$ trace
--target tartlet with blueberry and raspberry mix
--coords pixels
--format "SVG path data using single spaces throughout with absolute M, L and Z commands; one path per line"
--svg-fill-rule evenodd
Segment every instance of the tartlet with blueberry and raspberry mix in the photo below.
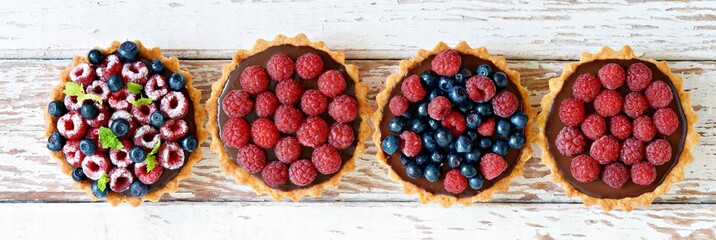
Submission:
M 490 56 L 485 48 L 472 49 L 463 41 L 452 49 L 441 41 L 432 51 L 420 50 L 414 59 L 401 61 L 399 71 L 386 79 L 385 88 L 376 98 L 379 107 L 371 119 L 377 128 L 372 137 L 378 148 L 377 157 L 388 167 L 391 178 L 403 184 L 404 192 L 418 195 L 421 202 L 426 203 L 435 201 L 446 207 L 456 204 L 469 205 L 476 201 L 489 201 L 495 192 L 508 190 L 511 179 L 522 174 L 522 166 L 533 155 L 529 144 L 536 136 L 537 131 L 533 123 L 537 111 L 524 101 L 528 98 L 527 90 L 521 86 L 519 72 L 508 69 L 504 57 Z
M 371 109 L 366 100 L 368 88 L 360 82 L 357 66 L 345 64 L 344 53 L 331 51 L 323 42 L 311 42 L 303 33 L 294 37 L 278 36 L 270 41 L 259 39 L 251 50 L 240 50 L 235 53 L 232 63 L 225 65 L 222 76 L 212 87 L 212 94 L 206 105 L 209 116 L 208 128 L 214 140 L 211 145 L 212 150 L 218 152 L 221 169 L 234 177 L 237 183 L 249 185 L 259 194 L 268 194 L 276 201 L 286 197 L 296 202 L 306 196 L 319 197 L 326 187 L 338 187 L 342 175 L 354 171 L 355 159 L 365 150 L 364 139 L 371 133 L 366 118 Z
M 638 58 L 629 46 L 618 51 L 605 47 L 595 54 L 583 53 L 580 61 L 565 65 L 561 76 L 549 81 L 550 92 L 542 99 L 541 106 L 543 110 L 538 117 L 537 123 L 542 129 L 538 142 L 542 149 L 542 162 L 550 167 L 554 179 L 563 185 L 567 195 L 580 197 L 586 206 L 597 205 L 608 211 L 617 207 L 629 211 L 640 205 L 649 205 L 654 199 L 668 191 L 670 186 L 684 178 L 684 167 L 694 159 L 691 150 L 697 143 L 700 137 L 694 130 L 694 124 L 698 118 L 691 106 L 688 93 L 683 90 L 683 79 L 671 72 L 668 63 Z
M 116 41 L 106 49 L 91 49 L 86 56 L 75 56 L 71 66 L 60 73 L 60 83 L 50 93 L 51 100 L 45 113 L 48 124 L 46 130 L 48 138 L 47 146 L 53 157 L 59 160 L 63 172 L 73 178 L 81 188 L 88 192 L 92 200 L 105 199 L 114 206 L 126 201 L 136 207 L 144 201 L 158 201 L 164 193 L 176 192 L 179 182 L 191 175 L 193 165 L 203 157 L 198 145 L 208 137 L 202 125 L 206 115 L 199 105 L 201 92 L 192 86 L 191 75 L 180 69 L 178 59 L 164 57 L 159 48 L 146 49 L 139 41 L 126 41 L 122 43 Z

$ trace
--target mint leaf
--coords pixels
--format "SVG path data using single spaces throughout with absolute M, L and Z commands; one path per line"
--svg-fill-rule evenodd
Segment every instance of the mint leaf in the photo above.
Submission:
M 140 92 L 143 88 L 143 86 L 137 83 L 132 82 L 128 82 L 127 87 L 130 92 L 134 94 L 139 94 Z
M 131 102 L 134 107 L 138 107 L 142 105 L 145 105 L 150 104 L 154 101 L 152 99 L 146 98 L 141 98 L 136 100 L 135 100 Z
M 81 102 L 87 99 L 93 100 L 99 103 L 100 104 L 102 104 L 102 100 L 100 96 L 93 94 L 82 94 L 77 97 L 78 102 Z
M 85 93 L 82 84 L 81 84 L 74 82 L 66 82 L 65 84 L 65 88 L 63 91 L 64 94 L 71 96 L 78 96 L 86 94 Z
M 109 181 L 108 175 L 105 172 L 97 181 L 97 186 L 100 191 L 105 191 L 107 184 Z
M 104 127 L 100 127 L 99 132 L 99 140 L 103 148 L 111 148 L 117 150 L 119 150 L 123 148 L 123 147 L 122 143 L 118 140 L 117 136 L 108 128 Z
M 155 155 L 158 151 L 160 147 L 161 143 L 161 139 L 159 139 L 157 144 L 155 145 L 150 153 L 150 155 Z
M 155 156 L 159 149 L 161 145 L 161 138 L 151 151 L 146 158 L 147 163 L 146 168 L 147 166 L 147 172 L 150 172 L 156 165 L 156 156 Z

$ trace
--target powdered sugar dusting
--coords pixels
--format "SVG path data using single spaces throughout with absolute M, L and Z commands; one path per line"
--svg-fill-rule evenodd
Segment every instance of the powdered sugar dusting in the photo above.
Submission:
M 77 97 L 68 95 L 65 95 L 64 102 L 65 107 L 69 110 L 72 111 L 79 111 L 83 103 L 77 101 Z M 91 101 L 89 100 L 84 100 L 87 101 Z
M 84 131 L 86 131 L 86 124 L 80 114 L 76 112 L 72 112 L 61 117 L 58 121 L 57 128 L 61 135 L 68 139 L 75 139 L 84 135 Z M 66 124 L 67 122 L 71 122 L 73 127 L 72 129 L 67 129 Z
M 185 96 L 180 92 L 170 92 L 162 98 L 160 107 L 163 112 L 172 119 L 184 117 L 188 111 L 188 102 Z
M 161 75 L 157 74 L 155 74 L 148 80 L 146 85 L 144 89 L 145 94 L 150 98 L 155 101 L 162 97 L 163 96 L 168 93 L 168 86 L 166 80 Z
M 121 73 L 123 79 L 127 82 L 133 82 L 137 83 L 141 85 L 145 85 L 147 80 L 148 70 L 145 64 L 139 61 L 137 62 L 124 64 Z
M 96 154 L 94 155 L 85 157 L 84 161 L 82 162 L 82 166 L 84 174 L 89 178 L 93 180 L 98 180 L 101 176 L 109 171 L 109 160 L 102 154 Z
M 184 164 L 185 158 L 183 149 L 175 142 L 166 142 L 160 147 L 157 160 L 163 167 L 171 170 L 180 168 Z
M 78 167 L 81 166 L 82 162 L 84 161 L 85 155 L 80 151 L 79 146 L 79 140 L 70 140 L 63 146 L 62 151 L 65 155 L 65 157 L 66 161 L 74 167 Z
M 110 93 L 107 83 L 100 81 L 95 81 L 86 88 L 86 92 L 89 93 L 97 95 L 104 101 L 106 101 L 107 100 Z
M 111 107 L 117 110 L 129 110 L 132 105 L 131 104 L 132 101 L 136 100 L 136 96 L 130 92 L 127 88 L 125 88 L 111 94 L 108 101 L 110 106 Z
M 160 137 L 157 130 L 152 127 L 148 125 L 144 125 L 136 130 L 136 132 L 134 136 L 134 144 L 138 146 L 142 146 L 145 150 L 149 150 L 153 148 L 159 142 L 160 138 Z M 146 138 L 151 138 L 151 141 L 146 141 Z
M 173 119 L 166 122 L 160 129 L 160 134 L 161 138 L 170 141 L 177 141 L 183 137 L 188 133 L 188 127 L 186 122 L 182 119 Z
M 70 77 L 73 82 L 77 82 L 80 83 L 85 86 L 89 85 L 94 79 L 94 71 L 90 65 L 86 63 L 82 63 L 78 65 L 70 72 Z
M 123 148 L 118 150 L 112 149 L 110 149 L 110 152 L 109 156 L 111 161 L 115 166 L 124 167 L 129 166 L 132 162 L 132 161 L 129 155 L 129 150 L 132 146 L 131 142 L 127 140 L 122 140 L 121 142 L 123 146 Z
M 109 55 L 111 56 L 108 56 L 103 65 L 103 66 L 96 69 L 97 76 L 103 81 L 106 82 L 111 75 L 116 74 L 121 70 L 122 66 L 118 56 L 114 55 Z
M 130 171 L 123 167 L 116 167 L 111 170 L 108 175 L 110 180 L 110 188 L 115 192 L 122 192 L 128 190 L 130 187 L 132 182 L 134 181 L 134 177 Z

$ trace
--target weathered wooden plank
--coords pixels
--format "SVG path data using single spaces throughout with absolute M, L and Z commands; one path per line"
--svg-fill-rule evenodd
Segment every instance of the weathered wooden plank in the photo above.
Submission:
M 142 39 L 150 46 L 159 46 L 169 49 L 168 54 L 186 58 L 228 58 L 236 48 L 248 48 L 259 38 L 270 38 L 279 33 L 294 35 L 301 32 L 316 40 L 324 40 L 334 49 L 345 50 L 349 58 L 369 59 L 411 57 L 417 48 L 429 48 L 439 41 L 445 41 L 452 45 L 464 39 L 473 45 L 483 45 L 512 59 L 575 59 L 584 51 L 595 51 L 605 44 L 617 47 L 628 43 L 646 56 L 659 59 L 706 60 L 716 59 L 716 6 L 710 1 L 628 1 L 609 0 L 601 2 L 587 1 L 444 1 L 440 0 L 360 1 L 242 1 L 193 1 L 187 0 L 138 2 L 115 0 L 83 1 L 52 1 L 28 0 L 6 5 L 0 10 L 0 58 L 62 58 L 84 52 L 91 46 L 104 45 L 115 39 Z
M 48 201 L 52 202 L 71 201 L 88 201 L 86 195 L 73 187 L 70 178 L 60 174 L 57 163 L 49 157 L 45 148 L 43 132 L 44 120 L 40 114 L 47 103 L 47 91 L 57 82 L 57 73 L 69 63 L 64 60 L 0 60 L 0 108 L 0 181 L 0 200 L 5 201 Z M 716 153 L 716 112 L 709 111 L 714 99 L 712 92 L 716 91 L 716 62 L 678 62 L 672 62 L 673 70 L 684 77 L 686 90 L 691 92 L 694 106 L 701 119 L 697 125 L 697 131 L 702 134 L 702 143 L 695 151 L 696 160 L 687 168 L 686 179 L 672 187 L 671 191 L 656 201 L 661 202 L 716 203 L 716 178 L 716 165 L 710 163 Z M 346 175 L 340 188 L 326 191 L 323 198 L 303 201 L 348 201 L 352 202 L 369 201 L 400 202 L 417 200 L 414 196 L 403 194 L 399 185 L 391 181 L 387 176 L 386 169 L 378 163 L 373 155 L 376 150 L 373 143 L 369 141 L 367 152 L 356 161 L 356 172 Z M 237 185 L 217 168 L 216 155 L 210 152 L 206 142 L 203 146 L 206 154 L 204 160 L 195 166 L 194 175 L 181 184 L 178 192 L 165 197 L 165 201 L 271 201 L 265 197 L 257 197 L 249 188 Z M 577 202 L 578 200 L 566 198 L 561 191 L 561 187 L 552 182 L 547 168 L 540 163 L 538 158 L 533 158 L 526 164 L 525 177 L 514 179 L 510 192 L 495 195 L 496 202 Z M 558 75 L 564 62 L 552 61 L 510 61 L 510 66 L 522 73 L 524 85 L 530 89 L 530 103 L 536 106 L 547 89 L 547 79 Z M 387 76 L 396 70 L 397 61 L 362 61 L 349 61 L 360 68 L 363 81 L 370 86 L 369 101 L 374 104 L 373 99 Z M 203 101 L 208 98 L 211 83 L 219 77 L 220 67 L 228 61 L 183 61 L 182 67 L 193 74 L 196 86 L 204 92 Z

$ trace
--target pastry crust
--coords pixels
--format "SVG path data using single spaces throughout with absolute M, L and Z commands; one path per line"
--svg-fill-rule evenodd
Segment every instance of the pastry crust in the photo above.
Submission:
M 202 109 L 200 104 L 201 98 L 201 92 L 192 85 L 192 77 L 190 73 L 179 68 L 179 60 L 174 57 L 168 58 L 163 56 L 160 49 L 157 47 L 149 49 L 144 46 L 139 40 L 134 40 L 140 49 L 140 57 L 154 60 L 159 59 L 164 64 L 165 68 L 173 72 L 178 72 L 185 76 L 186 82 L 186 88 L 193 105 L 196 130 L 196 135 L 199 144 L 207 140 L 208 136 L 203 124 L 207 114 Z M 158 202 L 163 194 L 176 192 L 180 181 L 191 176 L 193 165 L 202 159 L 202 148 L 198 148 L 189 155 L 184 165 L 177 175 L 160 188 L 153 191 L 149 192 L 143 197 L 137 197 L 127 196 L 111 191 L 105 199 L 113 206 L 117 206 L 123 202 L 127 202 L 134 207 L 138 206 L 145 201 Z M 60 73 L 60 83 L 50 91 L 50 101 L 57 100 L 63 101 L 65 95 L 62 93 L 66 82 L 71 82 L 69 75 L 73 68 L 81 63 L 88 62 L 87 56 L 75 56 L 71 65 Z M 62 172 L 67 176 L 71 176 L 73 168 L 65 159 L 61 151 L 49 153 L 60 163 Z M 45 108 L 44 114 L 47 121 L 45 136 L 48 137 L 56 130 L 56 122 L 58 118 L 50 115 Z M 91 184 L 87 181 L 75 182 L 78 187 L 86 191 L 92 201 L 102 200 L 95 197 L 91 190 Z M 121 42 L 115 41 L 106 49 L 99 48 L 105 55 L 116 53 Z
M 626 211 L 630 211 L 635 207 L 649 205 L 658 197 L 667 192 L 672 184 L 684 179 L 684 169 L 694 158 L 691 151 L 700 139 L 700 135 L 695 131 L 694 126 L 698 118 L 692 107 L 689 94 L 683 90 L 683 82 L 682 78 L 672 73 L 667 62 L 650 59 L 642 59 L 637 57 L 629 46 L 625 45 L 621 50 L 617 51 L 605 46 L 597 54 L 586 53 L 582 54 L 579 62 L 570 63 L 564 66 L 561 76 L 549 80 L 549 92 L 541 101 L 541 112 L 537 118 L 537 124 L 541 130 L 537 142 L 542 151 L 541 161 L 550 168 L 554 180 L 564 186 L 566 195 L 570 197 L 580 197 L 586 206 L 599 205 L 607 212 L 615 208 L 620 208 Z M 554 99 L 561 90 L 564 83 L 580 64 L 597 60 L 604 60 L 606 59 L 636 59 L 651 62 L 670 79 L 679 97 L 681 106 L 685 115 L 687 132 L 682 152 L 676 164 L 667 175 L 664 180 L 654 191 L 643 194 L 637 197 L 630 197 L 618 199 L 606 199 L 594 197 L 582 193 L 565 180 L 560 172 L 554 159 L 548 148 L 548 141 L 544 130 Z
M 516 71 L 508 69 L 505 58 L 500 56 L 491 56 L 486 49 L 482 47 L 475 49 L 470 47 L 465 41 L 452 48 L 462 54 L 475 56 L 492 62 L 497 68 L 506 73 L 511 83 L 517 87 L 523 102 L 523 109 L 529 120 L 525 128 L 526 143 L 522 150 L 519 158 L 511 173 L 497 182 L 491 187 L 474 196 L 470 197 L 460 198 L 452 196 L 431 193 L 410 182 L 402 180 L 387 162 L 387 160 L 382 153 L 380 124 L 383 116 L 383 110 L 386 107 L 393 89 L 407 75 L 408 71 L 429 57 L 449 48 L 444 42 L 439 42 L 431 51 L 420 49 L 414 58 L 410 60 L 401 60 L 398 72 L 390 75 L 387 79 L 385 85 L 385 89 L 378 94 L 376 98 L 378 109 L 372 114 L 371 121 L 376 128 L 372 137 L 377 149 L 376 155 L 382 164 L 387 167 L 389 176 L 395 181 L 403 184 L 403 191 L 407 194 L 417 194 L 422 203 L 437 202 L 444 207 L 449 207 L 456 203 L 468 206 L 477 201 L 487 201 L 491 200 L 494 193 L 508 190 L 510 181 L 515 177 L 522 175 L 525 162 L 531 158 L 533 154 L 530 144 L 536 139 L 537 131 L 534 122 L 536 111 L 529 103 L 529 95 L 526 88 L 521 85 L 520 74 Z
M 212 136 L 211 149 L 219 154 L 219 162 L 221 170 L 233 176 L 237 184 L 250 185 L 257 195 L 268 194 L 274 201 L 278 201 L 285 197 L 297 202 L 306 196 L 320 197 L 326 187 L 337 188 L 343 175 L 352 172 L 355 168 L 355 159 L 365 151 L 365 145 L 364 140 L 371 132 L 368 122 L 369 115 L 372 110 L 366 99 L 368 92 L 368 87 L 359 81 L 359 74 L 357 66 L 345 63 L 345 53 L 338 51 L 331 51 L 322 41 L 312 42 L 303 34 L 299 34 L 294 37 L 287 37 L 283 35 L 277 35 L 273 40 L 267 41 L 263 39 L 258 39 L 252 49 L 248 50 L 240 49 L 234 54 L 232 62 L 223 66 L 223 73 L 220 79 L 212 85 L 212 93 L 206 104 L 209 120 L 207 124 L 207 128 Z M 325 182 L 308 187 L 285 191 L 272 188 L 266 185 L 263 180 L 247 172 L 235 163 L 228 154 L 219 135 L 218 118 L 218 100 L 228 80 L 229 76 L 240 62 L 253 55 L 274 46 L 287 44 L 297 46 L 308 46 L 327 53 L 337 62 L 343 65 L 356 86 L 354 94 L 359 106 L 359 114 L 361 119 L 355 151 L 352 157 L 346 161 L 340 171 L 334 174 L 330 179 Z

